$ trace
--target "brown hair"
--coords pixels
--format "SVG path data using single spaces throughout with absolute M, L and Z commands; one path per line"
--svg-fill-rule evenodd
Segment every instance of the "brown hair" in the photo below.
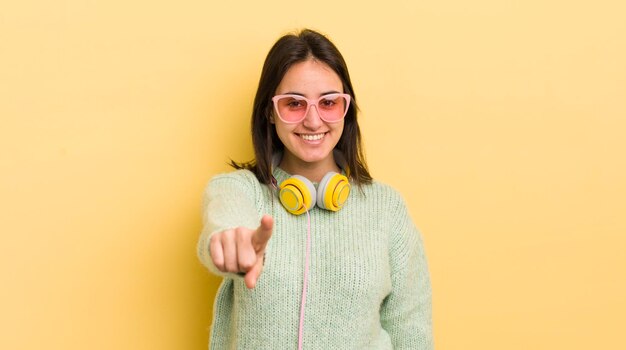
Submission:
M 335 148 L 343 153 L 350 172 L 351 179 L 358 185 L 371 183 L 372 179 L 367 168 L 362 149 L 360 131 L 357 119 L 357 107 L 355 95 L 346 64 L 341 54 L 334 44 L 322 34 L 309 29 L 305 29 L 296 34 L 289 34 L 282 37 L 271 48 L 265 60 L 254 102 L 251 123 L 252 138 L 255 155 L 254 161 L 238 163 L 231 160 L 230 164 L 237 169 L 247 169 L 253 172 L 261 183 L 268 184 L 272 183 L 272 154 L 283 150 L 284 146 L 278 137 L 274 125 L 270 123 L 270 118 L 273 112 L 272 98 L 283 77 L 291 66 L 297 63 L 312 59 L 325 63 L 338 75 L 342 82 L 344 93 L 351 95 L 351 103 L 345 117 L 343 133 Z

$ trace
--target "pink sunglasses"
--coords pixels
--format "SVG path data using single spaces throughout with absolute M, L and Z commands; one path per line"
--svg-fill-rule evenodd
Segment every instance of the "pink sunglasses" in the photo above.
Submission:
M 322 120 L 329 123 L 333 123 L 341 121 L 347 113 L 351 99 L 349 94 L 341 93 L 334 93 L 321 96 L 319 99 L 309 99 L 303 96 L 293 94 L 275 95 L 272 99 L 278 117 L 285 123 L 298 123 L 305 119 L 311 107 L 315 106 L 317 112 Z

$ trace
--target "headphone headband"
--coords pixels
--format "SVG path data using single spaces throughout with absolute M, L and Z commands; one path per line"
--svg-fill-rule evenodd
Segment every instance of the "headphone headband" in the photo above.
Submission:
M 346 177 L 350 177 L 350 170 L 347 163 L 346 159 L 341 151 L 337 149 L 333 149 L 333 157 L 335 162 L 340 169 L 345 173 Z M 284 154 L 283 150 L 273 153 L 272 157 L 271 168 L 272 173 L 275 168 L 279 166 Z

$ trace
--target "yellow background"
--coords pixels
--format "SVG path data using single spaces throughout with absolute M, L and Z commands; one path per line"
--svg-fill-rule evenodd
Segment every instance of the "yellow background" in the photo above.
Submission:
M 435 340 L 438 349 L 625 349 L 626 305 L 626 7 L 622 1 L 505 1 L 499 0 L 385 1 L 379 6 L 362 1 L 77 1 L 3 1 L 0 5 L 0 349 L 206 349 L 212 302 L 219 280 L 202 269 L 194 253 L 200 226 L 201 191 L 211 175 L 228 170 L 227 159 L 246 160 L 252 156 L 248 127 L 252 101 L 264 57 L 280 34 L 307 26 L 329 34 L 348 62 L 362 112 L 361 121 L 367 156 L 373 176 L 401 190 L 416 223 L 424 234 L 433 282 Z

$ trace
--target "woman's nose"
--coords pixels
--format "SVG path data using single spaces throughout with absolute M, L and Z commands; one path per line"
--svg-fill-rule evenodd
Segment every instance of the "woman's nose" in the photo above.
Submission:
M 319 128 L 323 123 L 318 111 L 317 106 L 313 105 L 312 105 L 307 112 L 303 121 L 303 125 L 309 129 L 315 130 Z

